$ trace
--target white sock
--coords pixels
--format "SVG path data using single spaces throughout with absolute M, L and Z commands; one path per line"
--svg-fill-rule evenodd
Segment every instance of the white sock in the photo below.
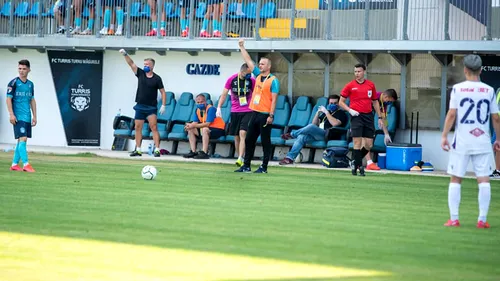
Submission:
M 367 165 L 369 165 L 373 163 L 373 161 L 371 160 L 367 160 Z
M 113 30 L 114 30 L 114 24 L 110 24 L 110 29 Z
M 11 167 L 12 166 L 13 167 L 19 164 L 16 163 L 12 163 Z
M 450 213 L 450 219 L 453 220 L 458 220 L 460 200 L 461 200 L 461 185 L 457 183 L 449 183 L 448 201 Z
M 25 167 L 29 165 L 29 162 L 25 162 L 27 163 L 23 163 L 24 168 Z M 488 207 L 489 205 L 489 199 L 488 201 Z
M 489 182 L 487 183 L 481 183 L 477 186 L 479 186 L 478 200 L 479 204 L 479 214 L 478 221 L 480 220 L 484 222 L 486 222 L 486 218 L 488 213 L 490 203 L 491 195 L 491 186 Z

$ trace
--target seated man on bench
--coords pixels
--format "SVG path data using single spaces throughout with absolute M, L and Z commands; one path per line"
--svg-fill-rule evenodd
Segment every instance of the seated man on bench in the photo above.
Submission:
M 209 141 L 213 139 L 217 139 L 225 135 L 225 121 L 220 117 L 216 117 L 216 108 L 206 103 L 206 99 L 203 94 L 199 94 L 196 98 L 197 107 L 193 116 L 193 122 L 186 124 L 185 129 L 187 131 L 191 150 L 188 154 L 184 155 L 184 158 L 207 159 L 209 158 L 208 151 L 209 145 Z M 197 140 L 201 137 L 202 141 L 202 150 L 196 153 Z
M 278 163 L 281 165 L 285 165 L 292 164 L 306 143 L 314 141 L 318 141 L 341 140 L 341 133 L 329 129 L 333 127 L 343 127 L 348 122 L 346 113 L 337 106 L 341 96 L 335 95 L 329 95 L 328 104 L 326 108 L 324 106 L 320 106 L 311 123 L 305 127 L 291 133 L 282 134 L 282 138 L 286 140 L 293 138 L 297 139 L 284 159 Z

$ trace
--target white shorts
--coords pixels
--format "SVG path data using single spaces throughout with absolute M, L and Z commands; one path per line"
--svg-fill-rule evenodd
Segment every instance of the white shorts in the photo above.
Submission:
M 466 175 L 467 167 L 470 160 L 475 173 L 476 177 L 489 177 L 493 170 L 492 164 L 493 160 L 493 153 L 475 154 L 471 155 L 465 154 L 460 154 L 453 151 L 450 151 L 449 161 L 447 173 L 454 176 L 462 178 Z

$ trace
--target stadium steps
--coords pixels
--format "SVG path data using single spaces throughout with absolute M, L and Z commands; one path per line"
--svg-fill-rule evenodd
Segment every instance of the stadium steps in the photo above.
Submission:
M 285 14 L 285 17 L 272 18 L 266 19 L 266 23 L 265 27 L 259 29 L 259 34 L 261 38 L 290 38 L 290 34 L 291 20 L 289 16 L 291 12 L 290 9 L 280 9 L 277 14 Z M 319 1 L 303 0 L 297 0 L 295 6 L 295 10 L 319 10 Z M 294 29 L 301 30 L 307 29 L 308 23 L 308 18 L 294 18 Z

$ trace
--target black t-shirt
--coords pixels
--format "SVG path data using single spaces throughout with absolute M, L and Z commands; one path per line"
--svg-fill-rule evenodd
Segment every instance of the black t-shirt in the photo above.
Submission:
M 157 102 L 158 90 L 163 89 L 164 87 L 161 77 L 154 73 L 152 77 L 150 78 L 147 77 L 145 72 L 141 68 L 137 68 L 136 76 L 138 79 L 138 85 L 137 89 L 135 102 L 139 104 L 154 106 L 157 107 Z
M 251 79 L 245 79 L 247 78 L 242 79 L 237 76 L 231 81 L 231 91 L 234 95 L 243 96 L 247 95 L 247 94 L 253 90 L 253 84 Z M 239 88 L 238 87 L 238 81 L 239 83 Z M 238 88 L 239 90 L 239 92 L 238 93 Z
M 319 121 L 319 123 L 324 122 L 324 130 L 328 131 L 327 140 L 340 140 L 342 136 L 344 133 L 335 130 L 327 130 L 329 129 L 333 127 L 326 117 L 325 114 L 321 113 L 318 115 Z M 337 127 L 344 127 L 348 120 L 347 121 L 347 116 L 345 112 L 343 110 L 337 109 L 337 110 L 333 112 L 331 111 L 329 112 L 333 117 L 341 122 L 342 123 L 336 126 Z

